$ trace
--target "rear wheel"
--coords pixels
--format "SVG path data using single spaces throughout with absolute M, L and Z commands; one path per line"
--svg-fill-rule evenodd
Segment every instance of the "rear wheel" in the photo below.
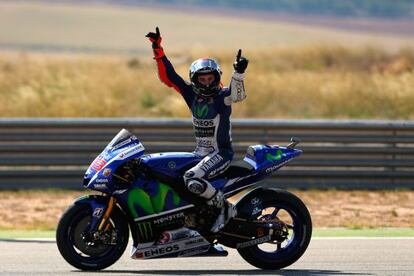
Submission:
M 77 268 L 83 270 L 98 270 L 103 269 L 115 263 L 122 255 L 128 243 L 129 233 L 129 229 L 126 221 L 119 210 L 115 208 L 110 216 L 108 226 L 102 231 L 97 231 L 93 232 L 89 230 L 92 216 L 92 211 L 89 205 L 85 204 L 73 205 L 66 210 L 59 222 L 56 234 L 56 239 L 58 248 L 61 254 L 68 263 Z
M 283 233 L 282 237 L 264 244 L 256 245 L 240 249 L 238 249 L 239 254 L 248 262 L 254 266 L 264 269 L 280 269 L 292 264 L 300 258 L 306 250 L 311 238 L 312 232 L 312 224 L 310 214 L 306 207 L 300 199 L 294 195 L 286 191 L 280 190 L 266 190 L 255 197 L 262 199 L 262 210 L 250 218 L 255 219 L 265 222 L 283 224 Z

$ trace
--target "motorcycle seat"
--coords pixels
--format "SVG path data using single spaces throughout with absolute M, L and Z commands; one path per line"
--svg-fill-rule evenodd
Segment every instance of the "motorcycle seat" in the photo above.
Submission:
M 234 160 L 236 161 L 232 161 L 228 169 L 221 174 L 213 178 L 225 178 L 229 179 L 237 177 L 242 177 L 247 175 L 253 171 L 254 171 L 254 167 L 245 161 L 243 160 Z

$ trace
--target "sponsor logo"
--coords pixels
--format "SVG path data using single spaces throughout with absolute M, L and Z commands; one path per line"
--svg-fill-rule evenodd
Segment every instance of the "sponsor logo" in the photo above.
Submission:
M 148 239 L 152 238 L 153 234 L 151 223 L 152 222 L 141 222 L 143 223 L 138 223 L 138 229 L 142 238 L 147 240 Z
M 273 165 L 273 166 L 266 169 L 265 172 L 268 173 L 269 173 L 276 170 L 288 162 L 288 160 L 279 164 Z
M 154 219 L 153 223 L 156 225 L 166 223 L 168 223 L 175 220 L 180 218 L 184 218 L 184 212 L 182 212 L 174 214 L 159 218 L 155 219 Z
M 284 154 L 282 150 L 278 149 L 280 150 L 277 150 L 276 154 L 267 153 L 265 156 L 266 160 L 270 162 L 275 162 L 281 160 L 284 156 L 285 158 L 286 154 Z
M 256 205 L 260 203 L 261 203 L 260 199 L 256 197 L 255 196 L 252 200 L 251 198 L 251 203 L 252 205 Z
M 255 215 L 261 212 L 262 211 L 261 208 L 255 207 L 252 212 L 252 215 Z
M 199 105 L 195 106 L 194 113 L 195 114 L 197 118 L 203 118 L 207 116 L 209 109 L 207 104 L 203 105 Z
M 105 170 L 104 168 L 103 175 L 103 176 L 108 177 L 111 173 L 111 169 L 107 168 Z
M 195 247 L 195 248 L 185 250 L 180 252 L 178 256 L 182 257 L 191 256 L 197 255 L 206 252 L 210 247 L 210 245 L 206 245 L 206 246 Z
M 236 248 L 238 249 L 247 247 L 263 243 L 267 242 L 271 240 L 271 236 L 269 235 L 265 236 L 260 238 L 245 242 L 236 244 Z
M 122 189 L 124 190 L 117 190 L 112 193 L 114 194 L 122 194 L 128 190 L 126 189 Z
M 209 127 L 214 126 L 214 120 L 210 119 L 211 120 L 205 120 L 193 118 L 193 125 L 197 126 L 198 127 Z
M 200 238 L 187 241 L 186 243 L 185 241 L 185 246 L 193 245 L 195 244 L 202 243 L 206 240 L 202 237 L 200 237 Z
M 94 184 L 94 189 L 106 189 L 107 187 L 107 185 L 105 184 Z
M 176 163 L 174 161 L 170 161 L 169 163 L 168 161 L 168 167 L 171 169 L 175 169 L 176 167 Z
M 225 171 L 230 164 L 231 162 L 230 160 L 226 162 L 223 165 L 217 169 L 214 170 L 209 173 L 209 177 L 212 177 Z
M 202 128 L 196 127 L 195 130 L 195 137 L 199 138 L 208 137 L 214 137 L 215 133 L 215 127 L 208 127 Z
M 132 140 L 132 138 L 130 138 L 128 139 L 124 141 L 123 141 L 116 145 L 111 148 L 112 151 L 121 147 L 131 142 Z
M 205 172 L 217 164 L 224 159 L 223 158 L 223 157 L 219 155 L 215 155 L 208 159 L 201 167 L 200 165 L 200 169 L 204 171 Z
M 107 183 L 110 181 L 107 179 L 96 179 L 96 181 L 94 182 L 99 183 Z
M 105 151 L 100 154 L 103 159 L 107 160 L 112 157 L 111 156 L 111 155 L 107 152 Z
M 194 235 L 193 232 L 187 229 L 183 229 L 185 230 L 164 231 L 161 235 L 160 240 L 159 238 L 158 244 L 164 244 L 173 241 L 177 241 L 188 238 L 192 237 Z
M 167 243 L 151 246 L 134 253 L 136 258 L 151 258 L 159 256 L 168 254 L 172 254 L 175 252 L 181 252 L 191 255 L 196 253 L 195 249 L 199 249 L 204 248 L 202 249 L 208 250 L 209 246 L 210 246 L 209 242 L 199 235 L 188 239 L 186 239 L 173 243 Z M 192 235 L 192 231 L 185 230 L 183 234 L 183 231 L 175 233 L 172 231 L 167 231 L 162 234 L 169 232 L 169 233 L 165 235 L 165 241 L 170 240 L 174 240 L 174 235 L 177 234 L 184 235 L 182 234 L 188 235 Z
M 208 147 L 212 145 L 212 141 L 208 140 L 199 140 L 198 142 L 197 140 L 197 145 L 203 147 Z
M 154 248 L 143 252 L 144 256 L 147 258 L 153 257 L 170 253 L 177 251 L 180 249 L 178 244 L 173 245 L 158 248 Z
M 94 212 L 93 213 L 93 217 L 99 217 L 97 218 L 101 217 L 101 216 L 103 212 L 103 208 L 95 208 Z
M 143 252 L 139 252 L 135 254 L 135 258 L 144 258 L 144 256 Z
M 180 231 L 176 233 L 172 233 L 172 239 L 175 240 L 180 240 L 186 238 L 187 238 L 194 235 L 192 231 L 186 230 L 182 230 L 184 231 Z
M 160 240 L 159 238 L 158 244 L 164 244 L 170 242 L 172 239 L 170 232 L 166 231 L 164 231 L 161 235 Z
M 124 151 L 118 155 L 120 159 L 121 158 L 127 157 L 129 156 L 142 150 L 143 150 L 143 148 L 142 144 L 139 144 L 129 147 Z
M 93 162 L 91 165 L 91 168 L 96 171 L 100 171 L 106 164 L 106 160 L 104 160 L 102 156 L 99 155 Z

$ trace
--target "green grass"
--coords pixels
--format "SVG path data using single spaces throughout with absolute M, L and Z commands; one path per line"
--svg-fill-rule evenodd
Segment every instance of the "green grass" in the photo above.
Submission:
M 332 228 L 323 228 L 319 229 L 313 229 L 313 237 L 414 237 L 414 228 L 383 228 L 361 229 Z M 21 230 L 0 230 L 0 239 L 7 239 L 30 238 L 55 238 L 55 231 L 45 231 L 27 230 L 29 231 Z
M 0 239 L 7 239 L 28 238 L 54 238 L 55 236 L 55 230 L 41 231 L 43 230 L 0 230 Z

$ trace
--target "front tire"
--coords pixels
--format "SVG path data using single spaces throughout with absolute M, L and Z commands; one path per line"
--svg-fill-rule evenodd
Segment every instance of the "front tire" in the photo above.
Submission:
M 109 219 L 110 227 L 106 231 L 105 235 L 110 235 L 112 241 L 108 242 L 97 240 L 88 240 L 89 228 L 92 215 L 92 210 L 89 204 L 77 204 L 69 207 L 62 216 L 57 227 L 56 238 L 58 248 L 62 256 L 68 263 L 77 268 L 83 270 L 101 270 L 115 263 L 122 255 L 125 250 L 128 243 L 129 233 L 128 223 L 118 208 L 114 208 Z
M 289 236 L 284 242 L 274 241 L 267 244 L 251 246 L 237 250 L 242 258 L 252 265 L 261 269 L 274 270 L 280 269 L 289 266 L 299 259 L 303 255 L 307 248 L 311 238 L 312 232 L 312 224 L 310 215 L 308 210 L 302 201 L 294 195 L 284 190 L 272 189 L 267 189 L 254 196 L 261 199 L 263 203 L 263 207 L 261 212 L 250 218 L 262 220 L 273 219 L 269 213 L 275 214 L 276 218 L 284 221 L 287 217 L 291 217 L 289 222 L 285 222 L 289 230 Z M 276 250 L 267 250 L 272 246 L 277 246 Z M 285 213 L 281 219 L 281 209 Z

